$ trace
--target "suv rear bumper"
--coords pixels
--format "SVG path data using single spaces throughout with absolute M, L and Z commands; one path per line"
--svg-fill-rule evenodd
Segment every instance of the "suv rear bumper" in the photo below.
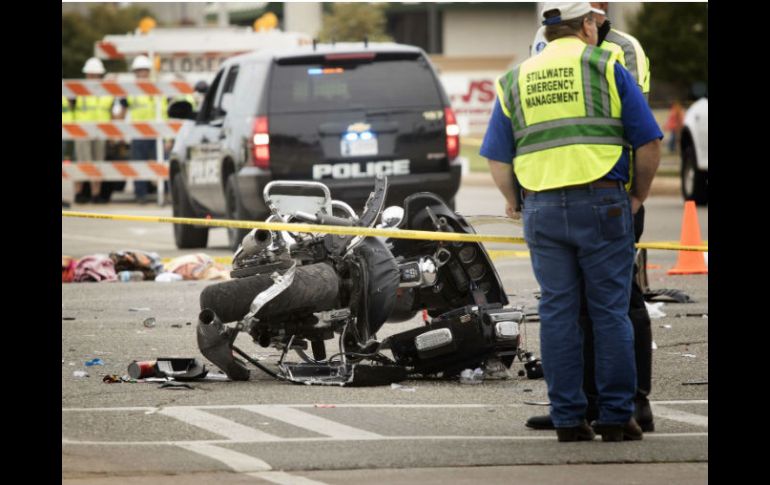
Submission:
M 388 192 L 385 205 L 395 205 L 402 206 L 405 198 L 410 195 L 419 192 L 432 192 L 438 195 L 448 203 L 455 195 L 459 189 L 461 178 L 461 164 L 452 164 L 449 171 L 438 173 L 424 173 L 389 177 Z M 238 172 L 236 179 L 241 202 L 250 219 L 259 220 L 264 220 L 269 212 L 264 202 L 262 194 L 265 185 L 273 180 L 272 174 L 254 167 L 245 167 Z M 360 212 L 374 187 L 374 180 L 369 177 L 359 179 L 324 179 L 320 181 L 329 187 L 333 198 L 347 202 L 355 211 Z

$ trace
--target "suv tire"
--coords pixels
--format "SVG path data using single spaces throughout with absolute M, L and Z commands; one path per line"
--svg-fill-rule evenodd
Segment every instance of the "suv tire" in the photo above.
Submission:
M 245 220 L 246 216 L 246 212 L 242 205 L 238 196 L 235 174 L 228 175 L 225 191 L 226 214 L 228 219 L 235 220 Z M 231 249 L 236 251 L 244 237 L 248 234 L 249 229 L 227 228 L 228 234 L 228 242 Z
M 208 240 L 209 227 L 200 227 L 183 224 L 174 224 L 173 227 L 175 242 L 178 249 L 206 248 Z M 173 178 L 172 185 L 172 213 L 174 217 L 193 218 L 197 216 L 193 209 L 186 191 L 181 173 L 176 173 Z
M 698 206 L 707 204 L 707 172 L 699 170 L 697 166 L 697 157 L 694 144 L 690 141 L 684 144 L 682 148 L 681 187 L 682 193 L 685 200 L 693 200 Z

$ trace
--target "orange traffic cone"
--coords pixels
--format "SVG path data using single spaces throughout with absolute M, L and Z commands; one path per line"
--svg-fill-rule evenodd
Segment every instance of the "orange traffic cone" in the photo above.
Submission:
M 679 251 L 677 262 L 674 267 L 667 272 L 668 275 L 704 274 L 708 274 L 708 269 L 705 262 L 703 253 L 698 251 Z M 685 202 L 680 244 L 684 245 L 698 245 L 702 244 L 696 209 L 694 201 Z

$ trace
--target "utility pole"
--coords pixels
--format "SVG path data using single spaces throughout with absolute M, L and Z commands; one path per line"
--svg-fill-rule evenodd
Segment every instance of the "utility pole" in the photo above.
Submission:
M 428 36 L 428 54 L 434 54 L 438 53 L 439 44 L 438 37 L 438 11 L 435 3 L 432 2 L 427 4 L 428 26 L 427 32 Z
M 226 3 L 222 2 L 217 2 L 218 12 L 218 27 L 229 27 L 229 15 Z

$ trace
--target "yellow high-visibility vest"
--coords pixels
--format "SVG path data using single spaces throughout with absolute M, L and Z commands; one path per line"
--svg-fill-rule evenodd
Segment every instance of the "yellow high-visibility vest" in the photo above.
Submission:
M 611 29 L 603 42 L 599 47 L 603 49 L 609 50 L 616 54 L 620 63 L 627 69 L 637 82 L 645 97 L 648 97 L 650 89 L 650 66 L 649 61 L 641 45 L 636 38 L 626 33 Z
M 155 98 L 154 96 L 140 95 L 138 96 L 130 96 L 128 100 L 130 117 L 131 121 L 152 121 L 156 119 Z M 161 120 L 167 120 L 167 101 L 165 97 L 161 97 Z
M 111 120 L 111 110 L 113 102 L 113 98 L 109 96 L 78 96 L 76 99 L 74 114 L 74 120 L 80 122 L 105 122 Z
M 72 109 L 69 100 L 64 96 L 62 96 L 62 123 L 72 123 L 74 120 Z
M 529 59 L 498 79 L 496 85 L 502 109 L 512 122 L 516 152 L 514 160 L 514 170 L 520 184 L 526 189 L 538 191 L 588 183 L 600 179 L 609 172 L 618 161 L 625 143 L 621 114 L 621 101 L 615 82 L 614 69 L 618 57 L 611 52 L 588 45 L 578 38 L 568 37 L 551 41 L 540 54 Z

